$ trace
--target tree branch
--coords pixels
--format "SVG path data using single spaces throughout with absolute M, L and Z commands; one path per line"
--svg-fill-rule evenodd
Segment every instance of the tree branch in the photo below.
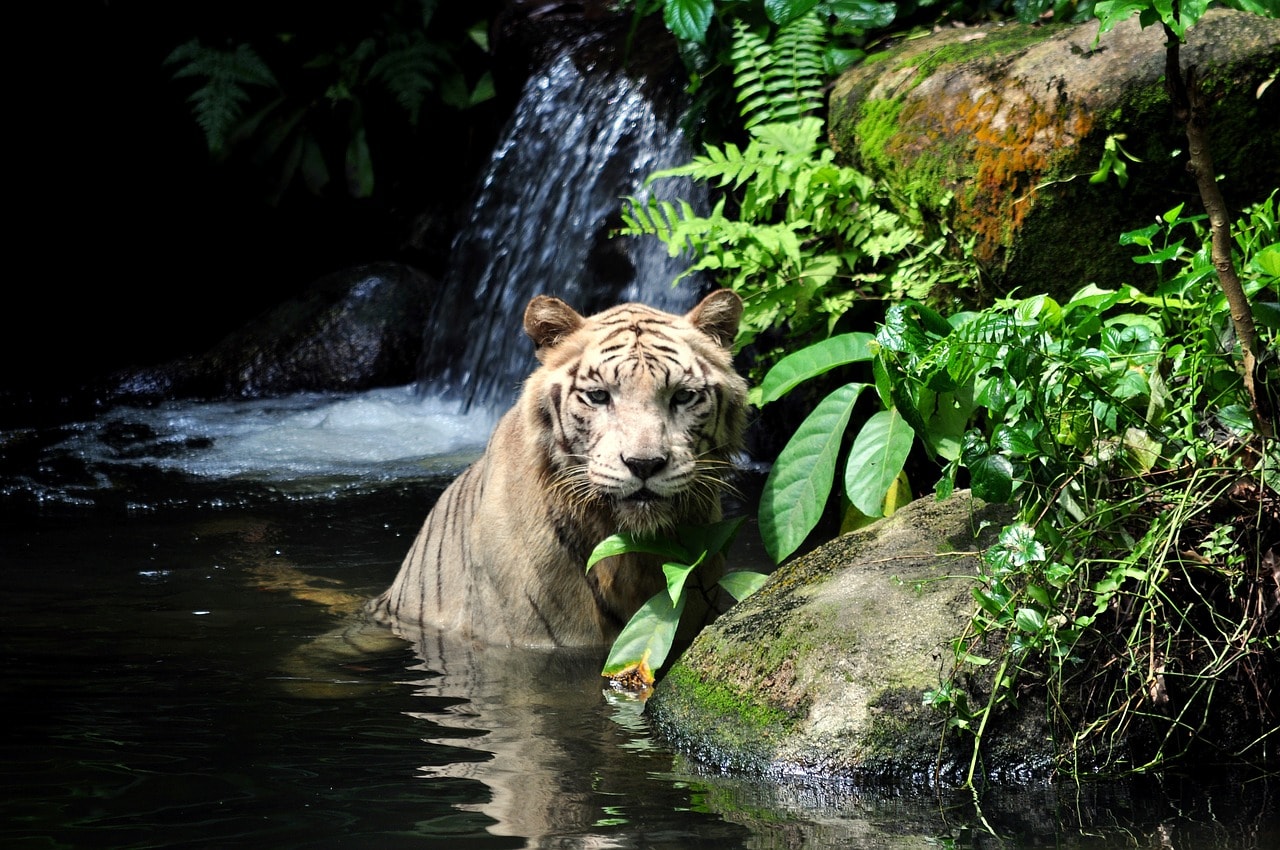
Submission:
M 1275 433 L 1268 404 L 1260 397 L 1256 379 L 1262 352 L 1250 305 L 1232 261 L 1230 220 L 1227 205 L 1218 185 L 1207 133 L 1208 104 L 1192 66 L 1183 77 L 1180 62 L 1180 40 L 1165 23 L 1166 45 L 1165 86 L 1173 105 L 1174 116 L 1184 125 L 1190 158 L 1186 167 L 1195 181 L 1210 224 L 1211 258 L 1228 305 L 1236 336 L 1242 351 L 1241 369 L 1244 385 L 1259 427 L 1265 437 Z

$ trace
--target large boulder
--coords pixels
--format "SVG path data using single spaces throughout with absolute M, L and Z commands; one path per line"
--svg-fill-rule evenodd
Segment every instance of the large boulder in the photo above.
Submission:
M 384 261 L 347 268 L 319 278 L 302 295 L 281 304 L 232 333 L 205 353 L 153 367 L 129 371 L 116 376 L 108 395 L 118 399 L 143 400 L 166 398 L 260 398 L 312 391 L 323 392 L 362 391 L 378 387 L 403 385 L 413 382 L 431 301 L 439 285 L 430 277 L 410 266 Z
M 954 661 L 950 642 L 963 632 L 972 608 L 979 553 L 1011 517 L 1008 507 L 982 503 L 963 490 L 944 502 L 921 498 L 869 527 L 848 534 L 777 569 L 764 586 L 703 631 L 660 682 L 647 707 L 658 730 L 700 761 L 749 774 L 812 776 L 866 781 L 923 782 L 956 778 L 967 768 L 972 741 L 944 735 L 945 715 L 923 704 L 924 692 L 938 687 Z M 1052 755 L 1041 712 L 1031 707 L 992 731 L 982 747 L 989 774 L 1015 778 L 1048 775 Z
M 1165 39 L 1159 26 L 1142 29 L 1135 15 L 1099 37 L 1099 24 L 1037 26 L 1014 23 L 944 30 L 903 42 L 870 58 L 838 79 L 830 99 L 830 138 L 841 159 L 883 180 L 951 225 L 960 239 L 973 238 L 976 254 L 1000 293 L 1016 288 L 1059 295 L 1087 284 L 1147 283 L 1154 271 L 1130 262 L 1134 249 L 1118 245 L 1118 234 L 1144 226 L 1182 200 L 1198 210 L 1193 179 L 1185 172 L 1187 141 L 1164 90 Z M 1213 105 L 1209 120 L 1212 155 L 1228 202 L 1235 211 L 1278 188 L 1276 163 L 1280 160 L 1280 86 L 1267 84 L 1280 64 L 1280 21 L 1244 12 L 1214 8 L 1189 33 L 1180 54 L 1183 68 L 1194 67 Z M 1129 181 L 1090 182 L 1113 135 L 1140 162 L 1125 160 Z

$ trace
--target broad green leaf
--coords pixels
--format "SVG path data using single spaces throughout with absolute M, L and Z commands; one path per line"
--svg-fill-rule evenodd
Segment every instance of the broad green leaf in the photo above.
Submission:
M 1280 303 L 1274 302 L 1255 302 L 1252 306 L 1255 320 L 1257 324 L 1272 330 L 1280 330 Z M 1276 252 L 1278 260 L 1280 258 L 1280 252 Z
M 1138 229 L 1122 233 L 1119 238 L 1119 244 L 1123 246 L 1134 245 L 1138 245 L 1144 247 L 1148 247 L 1152 245 L 1152 238 L 1160 231 L 1160 225 L 1157 223 Z
M 596 546 L 589 557 L 586 567 L 587 572 L 598 562 L 607 558 L 631 552 L 647 553 L 669 559 L 687 562 L 693 558 L 692 554 L 674 540 L 651 538 L 639 538 L 622 532 L 606 538 Z
M 1232 431 L 1242 436 L 1251 434 L 1254 430 L 1253 421 L 1248 409 L 1242 405 L 1233 404 L 1222 407 L 1215 411 L 1217 420 L 1223 425 Z
M 927 331 L 940 337 L 944 337 L 950 334 L 954 328 L 941 314 L 919 302 L 911 302 L 910 307 Z
M 680 527 L 677 531 L 677 535 L 687 553 L 703 552 L 702 557 L 714 555 L 725 551 L 729 547 L 746 517 L 742 516 L 721 520 L 715 523 L 693 526 Z
M 670 562 L 664 564 L 662 568 L 666 578 L 668 594 L 673 605 L 680 605 L 684 589 L 685 583 L 689 575 L 705 556 L 704 552 L 694 563 L 689 564 Z
M 1021 523 L 1005 526 L 999 535 L 997 552 L 1005 558 L 1009 566 L 1020 569 L 1028 564 L 1042 562 L 1046 556 L 1044 546 L 1035 538 L 1035 531 L 1031 526 Z
M 990 453 L 984 439 L 970 431 L 965 437 L 962 449 L 962 461 L 970 473 L 970 482 L 973 495 L 987 502 L 1000 503 L 1007 502 L 1012 494 L 1013 480 L 1013 466 L 1009 459 L 999 454 Z
M 1233 8 L 1272 18 L 1280 18 L 1280 0 L 1224 0 L 1224 5 Z
M 1033 439 L 1020 428 L 1004 425 L 996 428 L 991 444 L 1005 453 L 1013 456 L 1026 457 L 1036 453 L 1036 447 Z
M 1272 277 L 1280 277 L 1280 245 L 1270 245 L 1258 252 L 1252 259 L 1252 264 L 1256 265 L 1263 273 Z
M 914 442 L 915 433 L 895 408 L 876 413 L 866 422 L 858 433 L 849 454 L 845 476 L 846 493 L 852 504 L 868 516 L 882 516 L 884 509 L 886 495 L 903 469 L 907 457 Z
M 869 345 L 874 339 L 874 334 L 857 332 L 832 337 L 788 355 L 777 362 L 765 376 L 761 383 L 761 404 L 772 402 L 784 396 L 798 384 L 827 372 L 836 367 L 854 362 L 869 360 L 872 356 Z
M 664 21 L 668 30 L 679 39 L 700 44 L 704 42 L 706 33 L 713 15 L 714 4 L 713 0 L 665 0 L 664 11 Z
M 1149 8 L 1152 0 L 1100 0 L 1094 6 L 1094 14 L 1099 20 L 1101 25 L 1098 31 L 1098 37 L 1108 32 L 1119 22 L 1142 10 Z
M 631 669 L 637 669 L 643 678 L 647 672 L 647 684 L 653 684 L 652 671 L 658 669 L 664 663 L 673 643 L 684 605 L 684 598 L 674 605 L 667 591 L 663 590 L 653 596 L 640 608 L 623 629 L 613 646 L 602 670 L 602 676 L 613 678 L 621 677 Z
M 827 5 L 842 25 L 863 30 L 883 29 L 892 24 L 896 17 L 898 4 L 893 2 L 877 2 L 877 0 L 832 0 Z
M 959 457 L 961 440 L 975 409 L 971 399 L 971 387 L 962 387 L 955 392 L 943 392 L 936 395 L 934 411 L 927 424 L 927 432 L 933 451 L 946 460 L 953 461 Z
M 1053 600 L 1046 588 L 1035 584 L 1027 586 L 1026 591 L 1027 595 L 1047 610 L 1053 607 Z
M 1161 217 L 1167 224 L 1171 225 L 1178 221 L 1185 206 L 1185 201 L 1177 205 L 1164 213 Z
M 1178 256 L 1182 249 L 1185 240 L 1179 240 L 1165 248 L 1158 251 L 1153 251 L 1147 255 L 1131 257 L 1133 263 L 1144 264 L 1161 263 L 1172 259 Z
M 765 11 L 770 21 L 781 27 L 806 14 L 818 5 L 819 0 L 764 0 Z
M 719 580 L 719 584 L 737 600 L 741 601 L 759 589 L 768 579 L 768 574 L 747 570 L 739 570 L 727 573 Z
M 971 592 L 975 599 L 981 607 L 989 613 L 998 618 L 1003 614 L 1005 605 L 1004 601 L 994 596 L 982 588 L 973 588 Z
M 1039 633 L 1044 627 L 1045 623 L 1045 619 L 1042 613 L 1034 609 L 1028 608 L 1020 608 L 1016 613 L 1014 619 L 1015 625 L 1023 631 L 1032 634 Z
M 803 422 L 779 455 L 765 483 L 761 496 L 759 514 L 760 532 L 767 551 L 775 562 L 779 562 L 797 549 L 820 519 L 832 486 L 839 449 L 854 405 L 866 384 L 850 383 L 828 395 Z

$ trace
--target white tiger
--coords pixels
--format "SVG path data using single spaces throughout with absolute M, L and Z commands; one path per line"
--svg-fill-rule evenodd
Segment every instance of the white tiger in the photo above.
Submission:
M 586 318 L 555 297 L 535 296 L 526 309 L 523 328 L 535 344 L 540 365 L 526 381 L 517 404 L 500 419 L 483 456 L 450 485 L 426 519 L 392 586 L 368 604 L 371 615 L 414 641 L 433 628 L 490 644 L 537 646 L 608 645 L 641 604 L 666 585 L 659 558 L 635 553 L 610 558 L 586 573 L 586 560 L 599 541 L 618 531 L 653 535 L 679 524 L 714 521 L 721 517 L 720 498 L 744 438 L 747 384 L 732 367 L 732 348 L 742 311 L 742 300 L 732 291 L 720 289 L 682 317 L 630 302 Z

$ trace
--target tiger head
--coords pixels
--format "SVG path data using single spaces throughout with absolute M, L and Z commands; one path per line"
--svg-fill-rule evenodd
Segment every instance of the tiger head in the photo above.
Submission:
M 743 308 L 741 299 L 732 291 L 721 290 L 711 294 L 683 317 L 635 304 L 624 304 L 585 318 L 557 298 L 536 296 L 527 307 L 523 326 L 536 346 L 540 367 L 526 383 L 523 399 L 531 406 L 549 464 L 550 491 L 577 514 L 605 511 L 615 528 L 637 534 L 651 534 L 684 522 L 703 522 L 719 518 L 719 498 L 733 469 L 733 458 L 742 448 L 746 414 L 746 381 L 732 369 L 732 347 Z

